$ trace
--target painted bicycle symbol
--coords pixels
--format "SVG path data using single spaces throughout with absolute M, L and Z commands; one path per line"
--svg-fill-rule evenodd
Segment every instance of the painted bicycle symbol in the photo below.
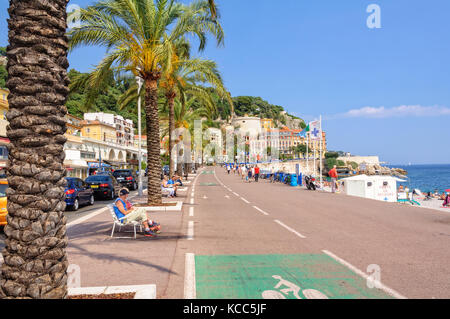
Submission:
M 303 290 L 298 286 L 284 279 L 280 276 L 274 274 L 273 278 L 280 281 L 274 288 L 280 290 L 267 290 L 262 293 L 263 299 L 287 299 L 286 297 L 291 293 L 298 299 L 304 299 L 300 297 L 300 291 L 306 299 L 328 299 L 328 297 L 319 291 L 314 289 L 307 289 Z M 279 289 L 283 286 L 288 288 Z

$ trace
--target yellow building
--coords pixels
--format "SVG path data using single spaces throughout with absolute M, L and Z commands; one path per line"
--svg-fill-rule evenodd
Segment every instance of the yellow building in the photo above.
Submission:
M 81 136 L 82 125 L 83 119 L 77 117 L 70 114 L 67 114 L 66 117 L 67 125 L 67 129 L 66 134 L 69 135 Z
M 97 121 L 89 121 L 85 120 L 81 122 L 82 129 L 81 127 L 82 136 L 96 140 L 111 143 L 116 143 L 116 129 L 114 126 Z
M 0 170 L 5 167 L 6 167 L 8 158 L 8 153 L 7 146 L 10 142 L 6 135 L 7 128 L 8 122 L 6 118 L 6 114 L 9 110 L 9 106 L 7 98 L 9 93 L 9 91 L 5 89 L 0 88 Z
M 10 92 L 6 89 L 4 89 L 0 88 L 0 119 L 2 120 L 6 120 L 6 114 L 9 110 L 9 106 L 7 98 L 9 93 Z
M 263 130 L 269 130 L 274 128 L 274 124 L 272 119 L 263 119 L 259 120 L 261 121 L 261 126 Z

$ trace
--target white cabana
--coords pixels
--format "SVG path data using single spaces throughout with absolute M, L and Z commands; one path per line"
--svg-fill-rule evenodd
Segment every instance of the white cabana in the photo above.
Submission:
M 403 182 L 405 181 L 393 176 L 377 176 L 358 175 L 351 177 L 342 179 L 344 191 L 347 195 L 360 197 L 389 202 L 397 202 L 397 182 Z

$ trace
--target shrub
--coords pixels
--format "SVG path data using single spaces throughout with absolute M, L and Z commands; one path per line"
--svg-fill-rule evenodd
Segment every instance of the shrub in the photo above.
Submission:
M 337 159 L 339 156 L 340 155 L 336 152 L 329 152 L 325 153 L 325 158 L 328 159 Z
M 334 158 L 327 158 L 326 160 L 326 164 L 327 168 L 331 169 L 331 167 L 332 169 L 334 165 L 337 165 L 337 160 Z
M 359 166 L 356 162 L 355 162 L 349 162 L 349 163 L 352 167 L 355 171 Z

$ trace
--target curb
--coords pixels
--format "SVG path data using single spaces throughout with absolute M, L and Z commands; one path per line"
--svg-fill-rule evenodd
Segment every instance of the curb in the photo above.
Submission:
M 123 286 L 117 286 L 99 287 L 77 288 L 68 288 L 68 296 L 81 295 L 93 295 L 110 294 L 131 293 L 135 293 L 134 299 L 156 299 L 156 285 L 145 285 Z

